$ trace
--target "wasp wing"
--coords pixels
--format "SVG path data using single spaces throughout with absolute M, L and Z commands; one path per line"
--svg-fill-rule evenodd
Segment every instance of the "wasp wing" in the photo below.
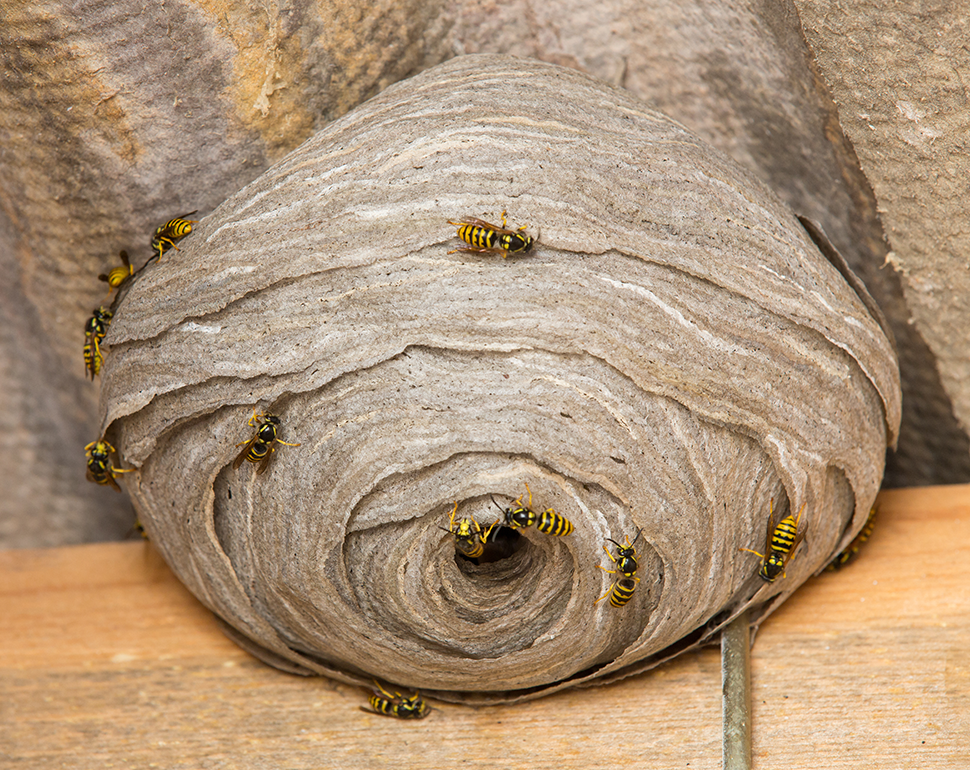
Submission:
M 247 459 L 247 456 L 251 446 L 258 440 L 258 436 L 254 436 L 254 437 L 245 442 L 235 445 L 238 446 L 243 446 L 243 449 L 235 459 L 232 465 L 233 469 L 238 469 L 241 465 L 243 461 Z
M 271 457 L 275 451 L 275 441 L 267 446 L 267 450 L 258 467 L 256 473 L 257 476 L 265 472 L 268 466 Z

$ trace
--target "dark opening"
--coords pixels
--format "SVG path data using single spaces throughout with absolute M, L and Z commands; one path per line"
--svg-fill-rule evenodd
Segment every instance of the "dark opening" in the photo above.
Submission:
M 476 558 L 468 557 L 456 548 L 456 560 L 461 560 L 475 564 L 483 564 L 495 562 L 509 558 L 519 550 L 524 544 L 522 537 L 515 529 L 503 526 L 497 526 L 489 535 L 488 539 L 484 544 L 483 554 Z

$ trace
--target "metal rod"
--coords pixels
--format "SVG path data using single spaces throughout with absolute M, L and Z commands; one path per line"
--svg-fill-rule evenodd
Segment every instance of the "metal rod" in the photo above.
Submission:
M 744 611 L 722 630 L 721 642 L 722 682 L 722 712 L 723 734 L 722 748 L 723 770 L 751 770 L 751 699 L 750 676 L 750 645 L 748 611 Z

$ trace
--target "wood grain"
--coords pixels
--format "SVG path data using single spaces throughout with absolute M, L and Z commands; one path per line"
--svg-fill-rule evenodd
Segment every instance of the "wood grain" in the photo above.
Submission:
M 627 766 L 718 768 L 721 745 L 719 655 L 715 648 L 690 653 L 653 672 L 604 687 L 566 692 L 525 704 L 479 708 L 439 705 L 424 722 L 406 723 L 362 712 L 367 693 L 323 679 L 288 676 L 255 661 L 224 638 L 212 617 L 176 580 L 149 544 L 128 543 L 0 553 L 0 767 L 69 768 L 158 767 L 169 768 L 373 768 L 378 766 L 575 768 Z M 884 492 L 875 532 L 858 560 L 841 571 L 811 580 L 761 627 L 753 649 L 754 767 L 802 768 L 966 768 L 970 758 L 970 485 Z
M 965 256 L 970 245 L 964 192 L 965 169 L 951 161 L 960 154 L 967 127 L 965 80 L 970 73 L 970 62 L 965 45 L 969 22 L 964 8 L 942 5 L 932 13 L 932 33 L 920 28 L 921 6 L 912 2 L 854 3 L 850 13 L 840 4 L 827 0 L 795 1 L 822 76 L 826 78 L 843 120 L 843 126 L 876 195 L 891 251 L 887 257 L 901 277 L 915 328 L 922 334 L 936 358 L 944 387 L 952 400 L 955 415 L 965 426 L 970 420 L 970 380 L 966 375 L 970 340 L 965 332 L 970 316 L 970 307 L 961 302 L 939 302 L 934 293 L 943 287 L 954 296 L 965 296 L 970 286 Z M 921 175 L 919 168 L 936 168 L 935 174 Z M 851 50 L 834 42 L 852 39 Z

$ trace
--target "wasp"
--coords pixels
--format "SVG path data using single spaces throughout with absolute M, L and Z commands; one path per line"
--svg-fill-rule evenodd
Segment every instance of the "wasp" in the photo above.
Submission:
M 152 249 L 157 250 L 159 259 L 167 251 L 171 248 L 179 249 L 175 243 L 192 232 L 192 225 L 198 222 L 194 220 L 185 219 L 198 211 L 193 211 L 172 219 L 156 228 L 151 240 Z
M 90 374 L 92 381 L 99 372 L 103 362 L 103 358 L 100 348 L 100 343 L 106 335 L 113 313 L 102 305 L 93 311 L 92 315 L 85 324 L 85 344 L 83 348 L 83 352 L 86 370 Z
M 383 715 L 392 716 L 402 719 L 420 719 L 426 717 L 429 712 L 429 708 L 424 700 L 420 698 L 417 690 L 413 696 L 406 698 L 396 691 L 393 695 L 385 690 L 378 682 L 373 680 L 378 689 L 369 697 L 369 703 L 376 712 Z
M 113 467 L 110 461 L 110 455 L 116 452 L 115 448 L 103 438 L 97 441 L 89 443 L 85 448 L 87 463 L 86 477 L 90 481 L 102 485 L 111 485 L 117 492 L 122 491 L 115 480 L 115 474 L 131 472 L 135 469 L 121 469 Z
M 121 250 L 120 255 L 123 265 L 112 268 L 107 274 L 99 274 L 98 279 L 109 284 L 109 291 L 118 288 L 134 274 L 134 270 L 130 263 L 128 254 L 125 250 Z
M 514 500 L 512 507 L 504 509 L 492 498 L 493 503 L 503 511 L 505 525 L 513 529 L 520 529 L 535 525 L 540 532 L 557 536 L 564 536 L 570 534 L 574 528 L 573 523 L 550 507 L 537 515 L 531 508 L 532 495 L 529 486 L 525 484 L 530 499 L 527 505 L 522 505 L 522 495 Z
M 480 524 L 473 518 L 461 518 L 456 525 L 455 521 L 458 505 L 457 500 L 449 517 L 449 532 L 455 535 L 455 547 L 460 553 L 469 558 L 479 558 L 484 551 L 484 546 L 492 530 L 498 522 L 493 523 L 483 533 Z
M 502 228 L 476 218 L 464 218 L 458 222 L 449 220 L 448 223 L 458 227 L 457 236 L 469 245 L 448 253 L 454 253 L 459 251 L 483 254 L 501 254 L 504 259 L 511 254 L 522 254 L 528 252 L 534 244 L 534 238 L 523 233 L 526 225 L 514 230 L 507 229 L 506 211 L 502 211 Z
M 855 559 L 861 546 L 868 540 L 874 529 L 877 507 L 873 506 L 862 529 L 844 550 L 839 553 L 826 567 L 826 571 L 837 571 Z
M 235 446 L 245 446 L 233 463 L 233 468 L 237 469 L 245 459 L 252 463 L 260 463 L 256 473 L 258 475 L 264 472 L 268 464 L 270 457 L 276 449 L 276 443 L 288 446 L 301 446 L 300 442 L 295 444 L 286 442 L 278 438 L 278 432 L 282 422 L 278 416 L 267 413 L 257 413 L 254 407 L 253 415 L 247 423 L 257 430 L 252 438 Z
M 742 548 L 738 550 L 756 554 L 762 558 L 763 562 L 758 574 L 766 582 L 773 582 L 780 574 L 784 577 L 784 571 L 787 558 L 792 551 L 799 537 L 798 526 L 805 505 L 803 504 L 796 519 L 790 515 L 783 518 L 773 530 L 771 526 L 773 515 L 773 498 L 770 504 L 766 543 L 766 555 L 750 549 Z
M 126 540 L 136 533 L 145 541 L 149 541 L 149 538 L 143 525 L 137 517 L 133 526 L 125 535 Z
M 610 597 L 610 604 L 615 607 L 620 607 L 626 604 L 632 596 L 639 579 L 636 575 L 638 564 L 636 551 L 634 547 L 642 533 L 642 527 L 637 533 L 632 544 L 626 537 L 626 543 L 622 545 L 607 537 L 608 541 L 616 546 L 616 557 L 612 554 L 605 544 L 603 548 L 617 569 L 609 570 L 600 565 L 596 565 L 609 574 L 621 575 L 614 582 L 608 591 L 601 596 L 594 604 L 598 603 L 608 596 Z

